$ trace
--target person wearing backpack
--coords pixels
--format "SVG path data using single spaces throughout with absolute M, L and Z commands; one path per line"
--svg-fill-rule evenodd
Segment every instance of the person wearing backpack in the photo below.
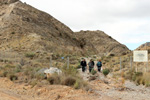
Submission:
M 97 67 L 99 72 L 101 72 L 102 63 L 100 59 L 97 63 Z
M 87 64 L 84 58 L 83 61 L 82 60 L 80 64 L 82 67 L 82 72 L 85 72 Z
M 92 58 L 88 64 L 89 68 L 89 72 L 91 72 L 94 67 L 94 60 L 93 62 Z

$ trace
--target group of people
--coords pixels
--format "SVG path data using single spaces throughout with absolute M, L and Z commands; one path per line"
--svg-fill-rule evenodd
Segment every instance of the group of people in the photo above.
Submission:
M 86 72 L 85 71 L 87 68 L 87 63 L 85 59 L 83 59 L 80 64 L 82 67 L 82 72 Z M 88 64 L 89 68 L 89 72 L 91 72 L 94 67 L 95 64 L 93 60 L 91 59 L 89 63 Z M 99 59 L 96 65 L 97 67 L 97 69 L 100 73 L 101 71 L 102 63 L 100 59 Z

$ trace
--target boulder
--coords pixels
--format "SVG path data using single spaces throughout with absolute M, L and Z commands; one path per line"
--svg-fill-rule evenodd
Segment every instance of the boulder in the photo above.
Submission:
M 51 69 L 47 69 L 43 72 L 48 76 L 46 77 L 49 77 L 53 74 L 55 73 L 60 74 L 63 72 L 59 69 L 54 67 L 49 68 Z

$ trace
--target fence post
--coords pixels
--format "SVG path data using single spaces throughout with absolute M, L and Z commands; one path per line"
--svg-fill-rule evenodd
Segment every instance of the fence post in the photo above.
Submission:
M 67 69 L 69 69 L 69 57 L 67 57 Z

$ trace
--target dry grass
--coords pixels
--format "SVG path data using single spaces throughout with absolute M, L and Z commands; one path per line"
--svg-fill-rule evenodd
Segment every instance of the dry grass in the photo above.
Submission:
M 66 61 L 66 59 L 63 60 L 62 61 L 61 56 L 63 56 L 66 58 L 66 55 L 64 55 L 58 54 L 60 55 L 54 54 L 56 60 L 53 59 L 53 64 L 54 68 L 55 66 L 62 70 L 62 75 L 58 75 L 58 74 L 51 75 L 51 77 L 46 80 L 46 78 L 44 74 L 40 73 L 38 73 L 39 70 L 45 68 L 49 67 L 49 54 L 45 53 L 44 52 L 40 54 L 41 53 L 33 53 L 30 51 L 28 51 L 28 52 L 24 54 L 20 54 L 21 57 L 16 57 L 18 58 L 18 62 L 14 61 L 16 62 L 9 63 L 9 62 L 3 64 L 1 68 L 0 66 L 0 77 L 8 77 L 10 80 L 15 81 L 18 79 L 17 83 L 18 82 L 24 82 L 29 84 L 33 86 L 33 87 L 39 83 L 43 81 L 46 81 L 50 83 L 51 84 L 58 84 L 63 85 L 70 86 L 76 89 L 80 89 L 81 88 L 87 90 L 89 89 L 89 87 L 87 83 L 80 77 L 76 66 L 80 65 L 79 64 L 79 57 L 75 56 L 71 56 L 70 59 L 70 64 L 69 68 L 67 68 Z M 12 60 L 11 58 L 10 61 Z
M 63 85 L 70 86 L 76 89 L 80 89 L 81 88 L 87 90 L 89 89 L 89 87 L 87 83 L 80 77 L 76 68 L 72 67 L 67 68 L 67 66 L 63 66 L 61 70 L 62 70 L 63 73 L 60 75 L 59 75 L 55 73 L 50 76 L 47 80 L 48 80 L 50 84 L 58 84 Z
M 140 83 L 148 87 L 150 86 L 150 80 L 149 76 L 150 78 L 150 73 L 144 73 L 141 79 L 141 82 Z

